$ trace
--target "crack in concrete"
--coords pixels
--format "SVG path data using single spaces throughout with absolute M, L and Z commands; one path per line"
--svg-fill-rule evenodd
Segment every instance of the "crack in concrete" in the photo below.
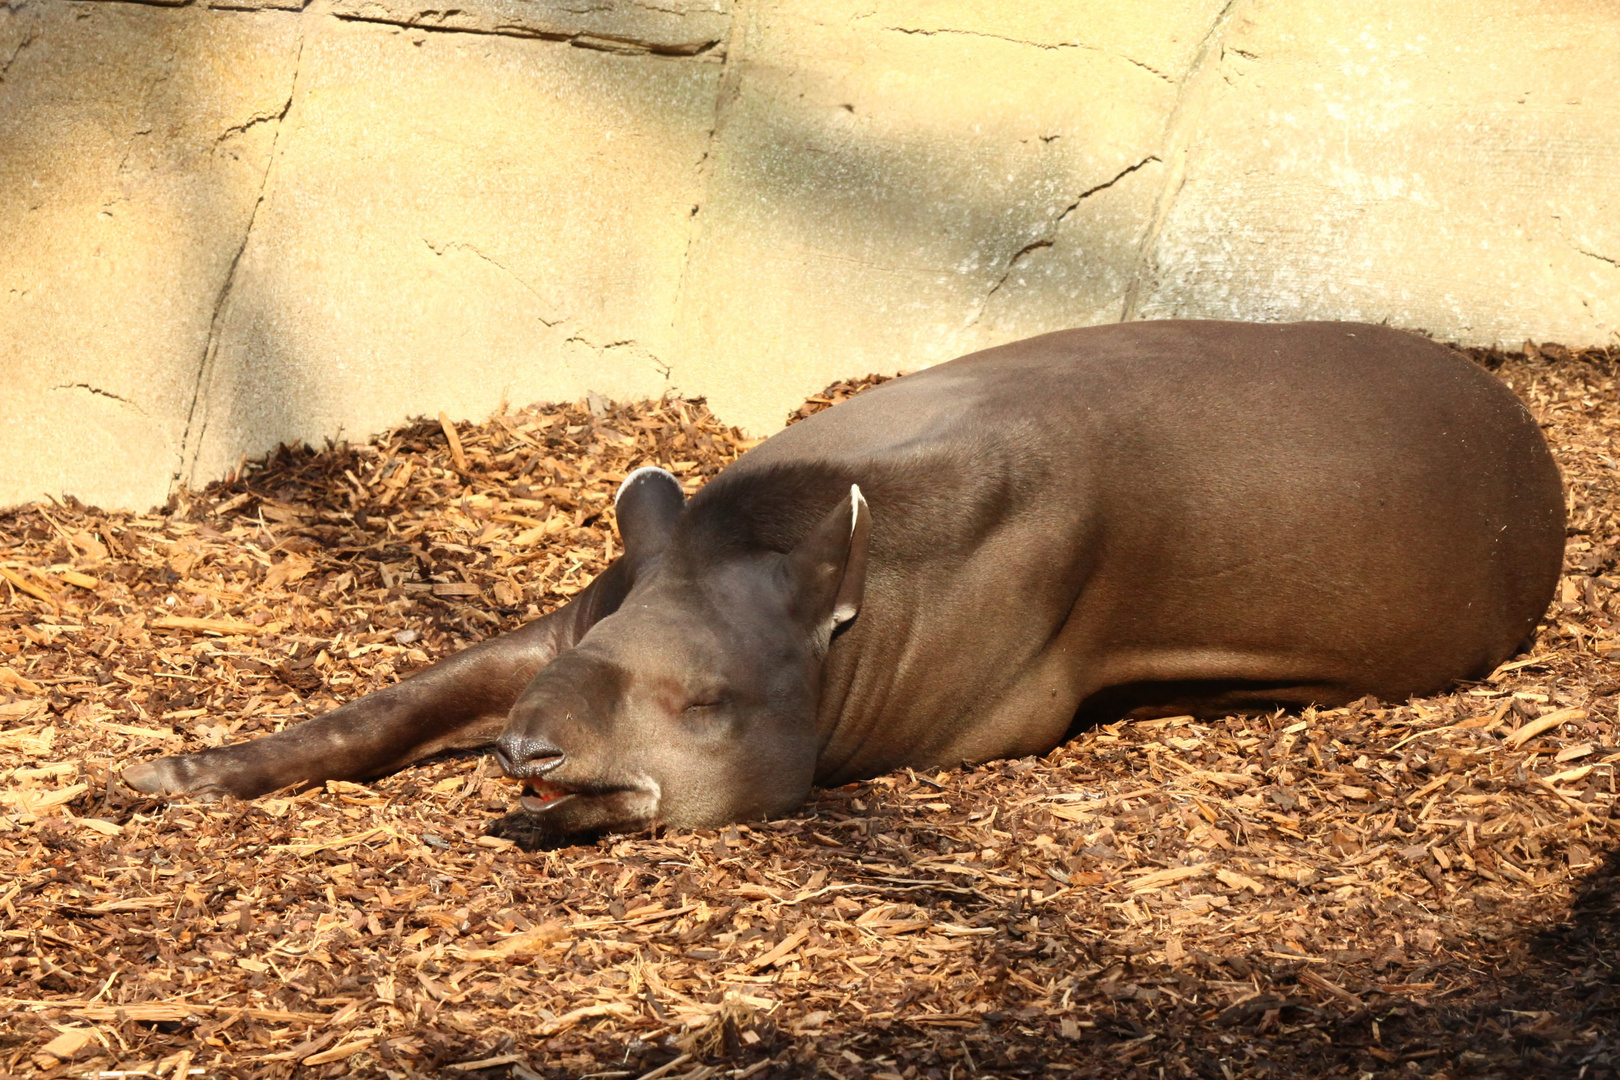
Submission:
M 1081 42 L 1041 42 L 981 31 L 947 28 L 929 29 L 888 26 L 880 28 L 884 31 L 923 36 L 952 35 L 977 37 L 1050 51 L 1073 49 L 1096 52 L 1129 63 L 1146 71 L 1165 82 L 1175 84 L 1171 77 L 1148 64 L 1129 55 L 1099 46 Z
M 51 390 L 82 390 L 94 395 L 107 398 L 134 410 L 142 416 L 147 415 L 144 409 L 134 402 L 119 395 L 87 383 L 78 383 L 52 385 Z
M 432 18 L 448 18 L 465 13 L 463 8 L 447 7 L 443 9 L 396 16 L 384 14 L 331 11 L 330 16 L 345 21 L 378 24 L 438 33 L 484 35 L 557 42 L 580 48 L 626 55 L 686 58 L 702 56 L 721 44 L 723 37 L 689 42 L 663 43 L 636 37 L 586 32 L 547 31 L 517 24 L 498 24 L 488 27 L 452 26 L 423 21 Z M 195 0 L 97 0 L 103 3 L 121 3 L 172 8 L 193 6 Z M 255 6 L 212 2 L 206 6 L 215 11 L 254 13 L 267 9 Z M 565 8 L 572 15 L 594 14 L 611 10 L 610 5 Z M 688 13 L 652 5 L 643 5 L 654 11 L 683 17 Z M 296 14 L 308 9 L 310 0 L 304 0 L 298 9 L 276 7 L 268 10 L 289 11 Z
M 667 382 L 672 375 L 673 367 L 661 359 L 653 350 L 634 338 L 625 338 L 599 345 L 592 342 L 580 332 L 576 331 L 564 340 L 564 346 L 576 344 L 589 349 L 601 356 L 612 350 L 627 349 L 640 351 L 641 355 Z
M 549 307 L 548 302 L 529 282 L 503 263 L 488 254 L 473 244 L 461 241 L 448 241 L 437 246 L 423 237 L 424 244 L 437 256 L 443 257 L 447 252 L 455 250 L 466 251 L 500 270 L 526 290 L 544 307 Z M 548 319 L 543 315 L 536 315 L 537 320 L 549 328 L 558 326 L 566 320 L 561 316 L 554 319 Z
M 1174 85 L 1176 81 L 1167 74 L 1143 62 L 1125 54 L 1110 52 L 1098 49 L 1109 54 L 1141 68 L 1169 84 Z
M 687 217 L 685 238 L 669 321 L 670 342 L 680 341 L 680 322 L 685 309 L 692 253 L 705 224 L 701 216 L 713 178 L 722 129 L 728 109 L 740 96 L 740 66 L 731 43 L 737 40 L 747 15 L 747 0 L 734 0 L 725 34 L 720 43 L 721 71 L 716 85 L 714 107 L 706 145 L 696 164 L 696 199 Z M 656 361 L 666 382 L 671 382 L 673 366 Z
M 216 145 L 222 143 L 231 137 L 243 134 L 255 127 L 264 123 L 278 122 L 283 119 L 290 104 L 290 99 L 279 112 L 254 114 L 242 123 L 227 127 L 215 140 Z
M 147 7 L 176 8 L 193 6 L 193 0 L 95 0 L 99 3 L 125 3 Z
M 139 140 L 149 137 L 154 129 L 151 118 L 153 102 L 159 90 L 175 76 L 176 55 L 171 51 L 163 60 L 162 66 L 154 77 L 146 81 L 142 87 L 137 126 L 124 141 L 122 152 L 114 177 L 122 193 L 102 206 L 102 212 L 109 212 L 111 207 L 130 198 L 129 178 L 132 172 L 130 163 Z
M 34 42 L 39 36 L 37 31 L 31 31 L 16 47 L 0 66 L 0 83 L 4 82 L 10 69 L 20 54 Z M 8 10 L 19 10 L 21 9 L 12 9 L 8 7 Z
M 1061 223 L 1088 198 L 1114 186 L 1130 175 L 1152 163 L 1160 161 L 1158 155 L 1149 155 L 1140 161 L 1128 166 L 1113 177 L 1082 192 L 1052 220 L 1042 235 L 1024 246 L 1012 255 L 1003 271 L 987 292 L 976 313 L 966 325 L 971 327 L 977 324 L 982 317 L 991 299 L 1009 279 L 1017 265 L 1024 259 L 1038 250 L 1054 247 Z
M 198 366 L 180 445 L 176 469 L 171 477 L 171 493 L 183 484 L 194 467 L 207 425 L 206 410 L 199 416 L 199 406 L 216 359 L 224 320 L 241 262 L 267 194 L 284 123 L 296 98 L 307 36 L 301 26 L 291 82 L 286 100 L 274 118 L 276 128 L 257 195 L 240 243 L 234 253 L 213 306 L 208 334 Z
M 334 12 L 333 17 L 346 21 L 395 26 L 435 33 L 494 36 L 561 43 L 579 48 L 616 54 L 684 59 L 703 56 L 719 45 L 724 38 L 689 43 L 663 44 L 627 36 L 621 37 L 583 32 L 577 33 L 550 32 L 517 25 L 499 24 L 488 28 L 443 25 L 424 22 L 416 18 L 344 12 Z M 447 16 L 459 13 L 459 9 L 447 9 L 443 14 Z
M 577 343 L 594 350 L 601 352 L 614 349 L 639 347 L 638 341 L 633 338 L 620 339 L 600 345 L 595 344 L 582 334 L 576 332 L 565 339 L 564 345 Z
M 286 0 L 268 5 L 255 3 L 251 0 L 239 0 L 235 3 L 230 0 L 207 0 L 207 5 L 210 10 L 221 11 L 262 12 L 267 11 L 287 13 L 296 15 L 305 10 L 313 0 Z
M 1218 60 L 1225 31 L 1240 0 L 1226 0 L 1200 42 L 1193 59 L 1177 88 L 1176 99 L 1167 118 L 1160 158 L 1167 166 L 1165 182 L 1155 203 L 1148 227 L 1140 243 L 1134 267 L 1121 310 L 1120 321 L 1132 321 L 1139 317 L 1142 299 L 1154 252 L 1172 207 L 1185 181 L 1185 163 L 1190 141 L 1187 130 L 1193 88 L 1210 64 L 1212 55 Z
M 1611 258 L 1583 248 L 1576 248 L 1577 252 L 1582 255 L 1607 264 L 1620 270 L 1620 259 L 1615 258 Z

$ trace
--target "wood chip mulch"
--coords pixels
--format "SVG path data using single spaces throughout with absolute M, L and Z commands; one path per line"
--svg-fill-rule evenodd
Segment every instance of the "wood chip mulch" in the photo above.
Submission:
M 881 779 L 820 793 L 795 817 L 722 829 L 609 838 L 592 845 L 531 853 L 490 832 L 515 795 L 484 756 L 448 757 L 385 779 L 245 802 L 160 802 L 135 796 L 113 779 L 122 763 L 279 730 L 563 602 L 618 550 L 608 511 L 616 482 L 634 465 L 662 462 L 694 488 L 748 446 L 695 401 L 524 408 L 475 425 L 422 422 L 365 445 L 288 450 L 149 516 L 45 502 L 0 514 L 0 1069 L 20 1076 L 777 1078 L 1170 1077 L 1614 1077 L 1617 1057 L 1616 696 L 1620 683 L 1614 487 L 1620 419 L 1614 356 L 1530 346 L 1512 355 L 1479 353 L 1541 416 L 1568 480 L 1572 513 L 1567 573 L 1535 647 L 1480 684 L 1428 700 L 1211 720 L 1174 719 L 1097 728 L 1047 757 Z M 863 387 L 851 382 L 806 403 L 805 414 Z

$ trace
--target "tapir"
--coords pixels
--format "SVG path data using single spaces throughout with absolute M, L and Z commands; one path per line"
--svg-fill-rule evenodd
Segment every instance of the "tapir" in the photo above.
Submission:
M 1560 576 L 1565 524 L 1560 476 L 1535 420 L 1506 386 L 1455 352 L 1414 334 L 1365 324 L 1148 321 L 1057 332 L 985 350 L 894 380 L 780 432 L 730 465 L 688 500 L 668 472 L 641 468 L 622 482 L 615 505 L 625 552 L 566 606 L 318 718 L 253 741 L 132 765 L 122 775 L 139 792 L 257 794 L 299 783 L 376 777 L 447 749 L 493 745 L 501 768 L 525 784 L 520 803 L 541 841 L 666 825 L 709 826 L 792 811 L 811 790 L 892 771 L 1045 753 L 1088 724 L 1120 718 L 1411 698 L 1484 676 L 1529 640 Z

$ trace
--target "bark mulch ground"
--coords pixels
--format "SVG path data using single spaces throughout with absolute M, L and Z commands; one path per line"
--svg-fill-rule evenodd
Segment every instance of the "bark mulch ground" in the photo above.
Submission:
M 385 779 L 255 800 L 160 804 L 120 788 L 122 763 L 278 730 L 562 603 L 618 550 L 607 511 L 615 484 L 635 464 L 662 462 L 695 488 L 747 446 L 695 401 L 531 408 L 472 425 L 423 422 L 366 445 L 289 450 L 148 517 L 42 503 L 0 516 L 0 1071 L 26 1076 L 842 1078 L 1103 1077 L 1613 1077 L 1616 1065 L 1616 696 L 1620 683 L 1614 496 L 1620 400 L 1610 355 L 1528 347 L 1523 355 L 1481 354 L 1541 417 L 1567 477 L 1572 515 L 1567 573 L 1535 647 L 1480 684 L 1427 700 L 1210 720 L 1174 719 L 1096 728 L 1047 757 L 881 779 L 819 793 L 794 817 L 712 831 L 667 831 L 533 853 L 496 834 L 515 793 L 483 756 L 448 757 Z M 862 386 L 847 383 L 805 406 L 809 412 Z

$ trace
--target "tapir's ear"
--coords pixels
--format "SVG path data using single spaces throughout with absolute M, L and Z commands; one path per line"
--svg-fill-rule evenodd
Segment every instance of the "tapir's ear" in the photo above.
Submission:
M 625 478 L 615 497 L 615 512 L 627 557 L 634 561 L 660 553 L 666 545 L 685 504 L 685 496 L 677 479 L 662 468 L 649 466 L 636 469 Z
M 823 518 L 809 535 L 788 554 L 788 567 L 793 589 L 793 607 L 802 622 L 817 635 L 829 635 L 837 626 L 854 618 L 860 607 L 864 590 L 871 521 L 871 514 L 858 486 L 852 485 L 848 497 Z

